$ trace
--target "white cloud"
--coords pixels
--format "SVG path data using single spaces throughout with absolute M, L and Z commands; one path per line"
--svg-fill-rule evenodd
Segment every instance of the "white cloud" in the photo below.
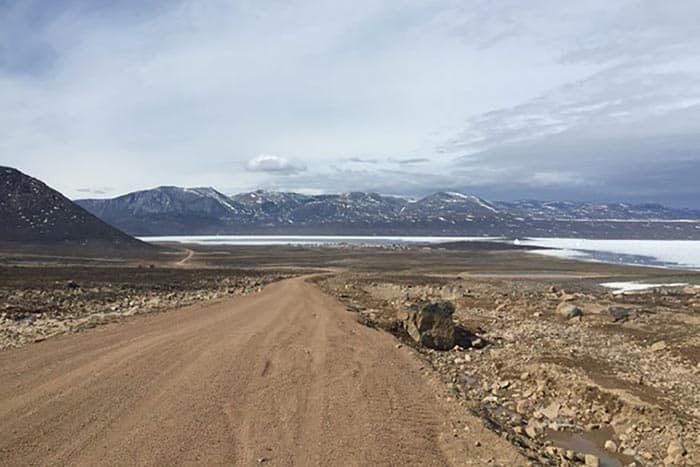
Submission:
M 568 186 L 571 187 L 590 185 L 590 182 L 582 178 L 582 176 L 571 172 L 553 171 L 544 171 L 540 172 L 535 172 L 528 180 L 529 184 L 534 186 L 551 187 L 559 186 L 564 187 Z
M 272 154 L 261 154 L 248 161 L 246 165 L 247 170 L 253 172 L 266 172 L 272 174 L 291 174 L 301 172 L 306 170 L 306 165 L 295 163 L 284 157 Z
M 84 188 L 77 188 L 76 190 L 78 193 L 90 195 L 107 195 L 114 192 L 114 189 L 110 187 L 86 187 Z

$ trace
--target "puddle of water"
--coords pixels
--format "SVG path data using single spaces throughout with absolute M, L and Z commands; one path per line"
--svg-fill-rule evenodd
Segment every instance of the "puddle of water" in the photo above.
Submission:
M 613 439 L 614 431 L 608 427 L 603 429 L 579 433 L 548 430 L 547 434 L 548 438 L 552 441 L 555 446 L 581 453 L 594 455 L 599 458 L 601 467 L 622 467 L 634 462 L 634 458 L 618 453 L 613 453 L 604 449 L 604 444 L 606 440 Z

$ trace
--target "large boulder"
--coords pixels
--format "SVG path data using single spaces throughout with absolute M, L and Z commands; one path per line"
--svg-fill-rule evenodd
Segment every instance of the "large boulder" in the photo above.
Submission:
M 429 303 L 416 306 L 409 311 L 408 316 L 405 323 L 407 332 L 416 342 L 425 347 L 440 350 L 451 350 L 455 345 L 455 325 L 452 319 L 455 308 L 451 302 L 447 301 L 441 302 Z

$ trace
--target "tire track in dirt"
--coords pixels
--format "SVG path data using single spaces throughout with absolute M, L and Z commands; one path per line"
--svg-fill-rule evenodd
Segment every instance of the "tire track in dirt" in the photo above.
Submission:
M 299 278 L 272 284 L 257 294 L 132 319 L 79 334 L 63 336 L 23 348 L 0 353 L 0 465 L 54 464 L 97 465 L 254 465 L 261 459 L 268 465 L 482 465 L 489 459 L 500 465 L 524 464 L 512 446 L 494 434 L 483 430 L 481 422 L 437 395 L 437 389 L 421 372 L 421 362 L 406 348 L 398 349 L 392 336 L 360 325 L 344 307 L 313 285 Z M 486 449 L 476 449 L 474 437 L 454 436 L 455 419 L 472 426 Z

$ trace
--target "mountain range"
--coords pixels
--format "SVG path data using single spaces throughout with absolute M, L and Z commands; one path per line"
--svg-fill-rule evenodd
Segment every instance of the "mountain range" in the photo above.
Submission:
M 185 188 L 166 186 L 136 192 L 110 199 L 83 199 L 75 202 L 104 221 L 130 234 L 139 236 L 257 234 L 308 235 L 441 235 L 533 237 L 636 238 L 659 239 L 700 239 L 700 211 L 668 208 L 657 204 L 645 204 L 526 201 L 504 202 L 489 201 L 475 195 L 452 192 L 440 192 L 418 199 L 390 196 L 367 192 L 316 195 L 258 190 L 229 196 L 212 188 Z
M 10 167 L 0 167 L 0 243 L 6 244 L 35 245 L 61 245 L 74 247 L 98 249 L 102 251 L 111 250 L 152 250 L 153 247 L 122 232 L 91 214 L 42 182 Z

